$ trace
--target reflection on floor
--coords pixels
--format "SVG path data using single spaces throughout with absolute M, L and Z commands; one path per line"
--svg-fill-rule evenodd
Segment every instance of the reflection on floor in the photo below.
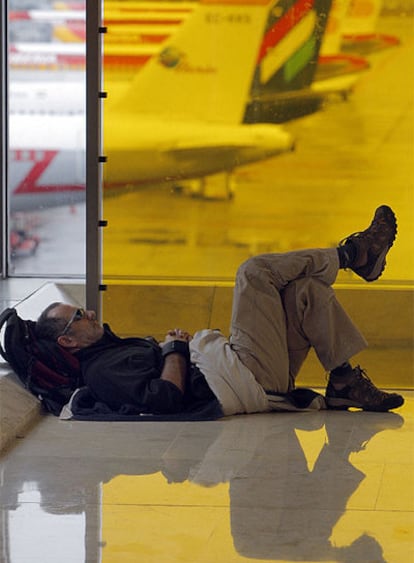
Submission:
M 63 422 L 48 417 L 0 460 L 1 538 L 0 562 L 5 563 L 122 563 L 126 562 L 163 563 L 231 563 L 248 561 L 408 562 L 414 559 L 413 446 L 414 394 L 406 391 L 406 404 L 396 413 L 337 412 L 271 414 L 240 416 L 213 422 L 177 423 L 105 423 Z

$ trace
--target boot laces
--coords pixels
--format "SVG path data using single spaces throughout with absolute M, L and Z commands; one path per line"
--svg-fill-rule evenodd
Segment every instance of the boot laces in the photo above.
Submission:
M 388 394 L 378 389 L 372 381 L 368 376 L 366 371 L 357 364 L 353 370 L 355 378 L 355 382 L 359 384 L 371 397 L 380 399 L 384 398 L 388 396 Z

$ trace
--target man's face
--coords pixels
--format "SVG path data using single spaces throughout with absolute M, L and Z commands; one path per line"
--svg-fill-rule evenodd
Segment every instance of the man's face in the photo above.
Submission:
M 83 348 L 92 344 L 99 340 L 102 336 L 104 332 L 102 325 L 97 321 L 95 312 L 78 308 L 67 304 L 61 304 L 50 311 L 49 316 L 64 319 L 66 322 L 66 326 L 61 336 L 59 336 L 58 341 L 62 346 L 79 349 Z

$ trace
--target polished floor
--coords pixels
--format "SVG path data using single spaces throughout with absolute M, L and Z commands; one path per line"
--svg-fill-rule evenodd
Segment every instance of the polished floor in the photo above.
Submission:
M 179 563 L 232 563 L 246 561 L 368 562 L 407 563 L 414 561 L 414 455 L 412 438 L 414 422 L 414 394 L 406 391 L 406 404 L 396 413 L 335 412 L 267 414 L 239 416 L 212 422 L 162 423 L 106 423 L 64 422 L 48 416 L 0 459 L 0 559 L 1 563 Z

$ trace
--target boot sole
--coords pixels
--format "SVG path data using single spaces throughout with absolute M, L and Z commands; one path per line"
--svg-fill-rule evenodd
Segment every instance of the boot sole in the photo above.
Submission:
M 357 408 L 361 409 L 365 411 L 378 412 L 386 412 L 393 409 L 400 407 L 404 404 L 404 399 L 400 396 L 396 396 L 393 400 L 389 400 L 388 404 L 379 405 L 375 407 L 372 406 L 359 404 L 354 401 L 342 398 L 335 398 L 325 397 L 326 404 L 329 410 L 346 410 L 350 408 Z

